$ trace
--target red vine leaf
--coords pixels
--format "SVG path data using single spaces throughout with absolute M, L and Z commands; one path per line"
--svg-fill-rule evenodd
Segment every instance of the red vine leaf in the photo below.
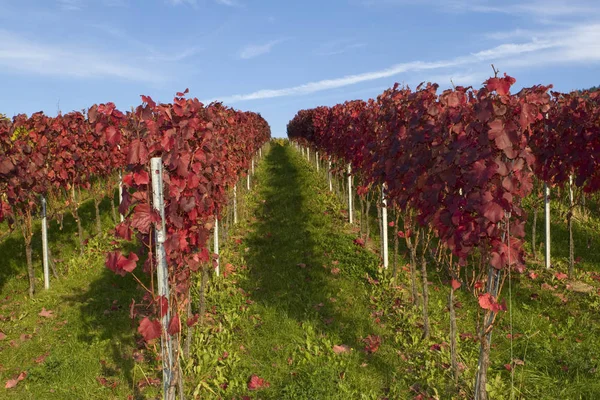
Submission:
M 151 320 L 146 316 L 140 323 L 138 328 L 138 332 L 143 336 L 145 341 L 148 342 L 152 340 L 160 337 L 162 333 L 162 328 L 160 322 L 157 320 Z

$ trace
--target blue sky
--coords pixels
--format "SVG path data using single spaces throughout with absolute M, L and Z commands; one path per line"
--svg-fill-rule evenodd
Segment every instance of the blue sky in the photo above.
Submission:
M 40 111 L 55 115 L 58 109 L 64 112 L 86 108 L 95 103 L 113 101 L 123 110 L 139 104 L 141 93 L 160 101 L 170 101 L 176 92 L 190 87 L 191 95 L 205 101 L 218 99 L 236 108 L 260 112 L 271 125 L 274 136 L 284 137 L 287 123 L 299 109 L 332 104 L 353 99 L 374 97 L 398 81 L 413 87 L 422 81 L 434 81 L 445 87 L 456 84 L 477 86 L 492 74 L 491 64 L 515 77 L 518 87 L 552 83 L 558 91 L 566 91 L 600 84 L 600 0 L 507 0 L 503 1 L 467 0 L 66 0 L 0 0 L 0 112 L 10 115 Z

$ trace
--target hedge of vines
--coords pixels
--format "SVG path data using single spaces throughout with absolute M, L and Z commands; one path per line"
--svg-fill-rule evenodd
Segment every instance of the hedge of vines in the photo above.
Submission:
M 302 145 L 312 147 L 339 166 L 348 164 L 359 185 L 358 194 L 367 188 L 383 186 L 389 206 L 404 215 L 404 230 L 398 233 L 406 239 L 411 258 L 413 301 L 417 302 L 414 276 L 416 263 L 421 260 L 423 279 L 426 283 L 426 263 L 444 264 L 450 277 L 450 299 L 459 287 L 464 286 L 474 293 L 484 313 L 479 332 L 482 351 L 475 390 L 477 398 L 485 399 L 486 370 L 489 364 L 490 337 L 496 313 L 507 309 L 498 299 L 503 274 L 509 271 L 524 272 L 524 242 L 526 217 L 520 202 L 531 193 L 535 177 L 551 185 L 562 186 L 574 175 L 574 184 L 589 193 L 599 189 L 600 119 L 600 94 L 596 92 L 576 92 L 569 94 L 550 92 L 551 86 L 532 86 L 512 95 L 511 88 L 516 79 L 506 75 L 500 77 L 496 74 L 479 89 L 460 86 L 438 93 L 438 84 L 422 84 L 414 90 L 396 85 L 374 99 L 350 101 L 330 107 L 301 110 L 288 124 L 288 138 Z M 453 367 L 458 375 L 454 343 L 452 339 Z M 425 335 L 428 335 L 427 312 L 424 303 Z M 423 292 L 426 303 L 427 285 L 423 284 Z

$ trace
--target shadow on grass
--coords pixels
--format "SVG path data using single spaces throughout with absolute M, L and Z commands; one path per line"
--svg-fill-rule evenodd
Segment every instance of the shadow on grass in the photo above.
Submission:
M 599 227 L 596 219 L 592 217 L 587 220 L 574 220 L 573 227 L 574 251 L 575 259 L 580 258 L 581 262 L 575 267 L 576 270 L 593 271 L 599 271 L 600 259 L 600 239 L 596 233 Z M 564 266 L 568 267 L 569 257 L 569 233 L 567 224 L 565 220 L 561 218 L 559 209 L 553 207 L 551 211 L 551 251 L 552 263 L 554 266 L 558 262 Z M 543 208 L 538 211 L 536 242 L 537 262 L 544 263 L 545 221 Z M 528 219 L 526 227 L 526 240 L 528 244 L 528 248 L 531 249 L 532 236 L 533 214 L 533 210 L 528 210 Z
M 25 292 L 28 288 L 26 259 L 25 252 L 25 243 L 20 230 L 16 230 L 0 242 L 0 293 L 8 282 L 15 278 L 19 278 L 16 290 Z M 70 213 L 65 213 L 62 222 L 62 226 L 55 220 L 48 220 L 48 240 L 51 258 L 56 260 L 56 267 L 59 273 L 66 272 L 61 270 L 62 262 L 79 255 L 79 249 L 78 228 L 75 220 Z M 32 240 L 32 259 L 36 275 L 36 291 L 43 289 L 42 247 L 41 228 L 41 219 L 34 217 L 34 230 Z M 95 213 L 93 201 L 89 200 L 83 203 L 79 210 L 84 232 L 84 239 L 96 234 L 95 227 Z M 106 198 L 100 203 L 100 210 L 103 229 L 114 226 L 112 218 L 110 199 Z
M 129 306 L 133 298 L 140 298 L 136 283 L 131 276 L 121 277 L 106 269 L 101 274 L 99 278 L 91 282 L 87 287 L 78 290 L 74 293 L 62 298 L 70 306 L 79 308 L 80 320 L 79 325 L 85 328 L 77 332 L 77 340 L 92 346 L 99 344 L 106 347 L 107 351 L 101 360 L 103 377 L 108 378 L 125 377 L 128 388 L 132 388 L 135 399 L 145 399 L 140 391 L 133 374 L 135 364 L 131 351 L 136 348 L 134 334 L 135 328 L 129 315 Z

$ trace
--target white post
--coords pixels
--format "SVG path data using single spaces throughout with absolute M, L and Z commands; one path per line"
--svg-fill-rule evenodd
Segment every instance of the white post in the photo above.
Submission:
M 251 163 L 251 167 L 252 175 L 256 174 L 255 173 L 255 165 L 254 158 L 253 156 Z
M 234 186 L 233 191 L 233 212 L 234 224 L 237 224 L 238 220 L 237 205 L 237 182 Z
M 319 155 L 318 150 L 315 155 L 316 161 L 316 167 L 318 173 L 319 171 L 319 162 L 318 153 Z
M 302 145 L 301 150 L 302 157 L 306 156 L 305 155 L 304 147 Z
M 569 192 L 570 204 L 572 208 L 573 206 L 574 201 L 573 184 L 573 174 L 569 175 Z
M 545 234 L 546 238 L 545 255 L 545 264 L 546 268 L 550 268 L 551 264 L 551 246 L 550 223 L 550 190 L 549 186 L 545 183 L 544 185 L 545 203 Z
M 381 188 L 382 213 L 382 228 L 383 236 L 382 240 L 383 244 L 383 261 L 384 269 L 387 269 L 389 264 L 388 257 L 388 233 L 387 210 L 387 201 L 385 195 L 385 184 L 383 184 Z
M 329 191 L 331 192 L 333 191 L 332 184 L 332 180 L 331 165 L 332 167 L 331 157 L 329 157 L 328 162 L 328 175 Z
M 259 159 L 262 159 L 262 148 L 263 147 L 259 148 Z
M 250 185 L 250 171 L 248 171 L 247 176 L 247 189 L 249 192 L 251 188 Z
M 123 187 L 122 176 L 122 172 L 120 169 L 118 174 L 119 176 L 119 177 L 118 196 L 119 194 L 119 206 L 121 205 L 122 199 Z M 120 221 L 122 222 L 124 221 L 124 217 L 121 213 L 120 215 Z
M 347 168 L 348 172 L 348 207 L 349 223 L 353 225 L 353 214 L 352 193 L 352 183 L 351 166 L 349 163 Z
M 218 255 L 219 255 L 219 228 L 218 219 L 219 218 L 215 217 L 215 222 L 213 235 L 214 237 L 214 253 Z M 216 272 L 216 276 L 220 276 L 220 261 L 218 257 L 216 261 L 217 264 L 215 272 Z
M 50 288 L 50 281 L 49 264 L 48 249 L 47 226 L 47 204 L 46 199 L 42 194 L 41 198 L 42 210 L 42 241 L 43 263 L 44 285 L 46 290 Z
M 164 244 L 166 237 L 163 191 L 163 170 L 162 159 L 159 157 L 153 157 L 151 161 L 153 200 L 153 209 L 158 212 L 161 218 L 161 223 L 156 226 L 155 231 L 155 252 L 157 264 L 157 277 L 158 295 L 170 300 L 169 283 L 166 255 Z M 161 319 L 162 326 L 161 345 L 163 372 L 163 398 L 168 400 L 173 371 L 173 360 L 171 336 L 167 332 L 170 319 L 169 305 L 167 311 L 160 309 L 160 314 L 164 315 Z M 161 309 L 163 306 L 163 301 L 159 302 Z
M 310 148 L 308 147 L 306 148 L 307 152 L 307 159 L 310 163 Z

